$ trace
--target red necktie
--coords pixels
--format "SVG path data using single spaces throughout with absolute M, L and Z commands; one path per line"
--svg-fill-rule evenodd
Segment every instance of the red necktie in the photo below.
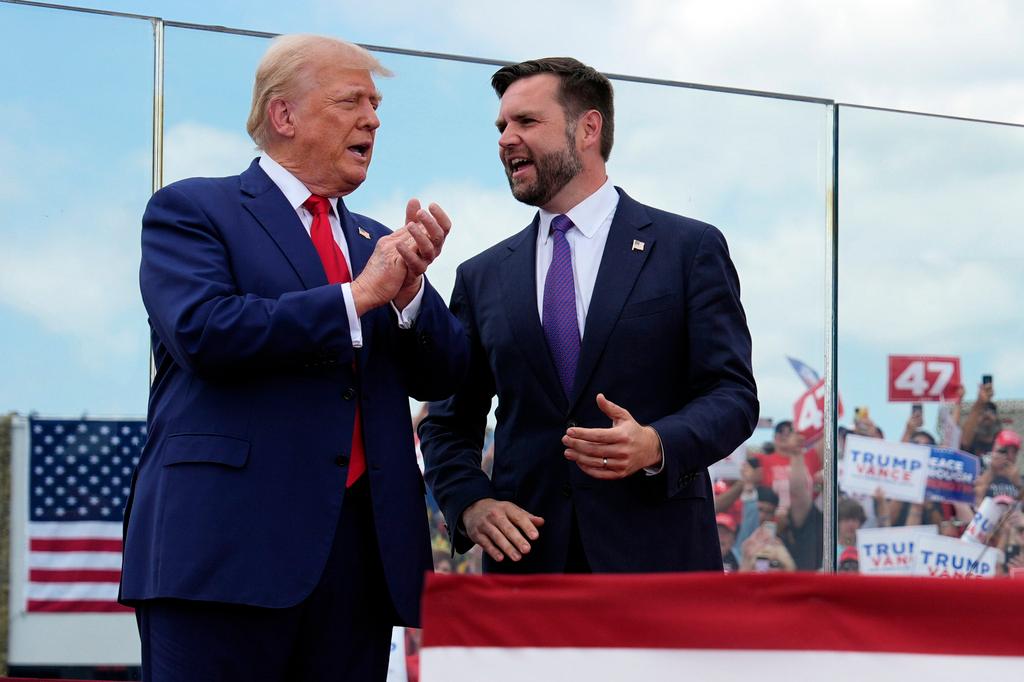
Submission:
M 314 216 L 310 232 L 312 241 L 320 257 L 329 283 L 346 283 L 352 280 L 350 270 L 342 252 L 334 239 L 329 219 L 329 215 L 331 207 L 328 198 L 312 194 L 302 205 Z M 350 460 L 346 487 L 350 487 L 366 471 L 366 465 L 361 422 L 360 406 L 357 399 Z

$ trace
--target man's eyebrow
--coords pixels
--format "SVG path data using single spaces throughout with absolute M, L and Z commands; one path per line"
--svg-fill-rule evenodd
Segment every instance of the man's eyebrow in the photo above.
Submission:
M 341 99 L 352 97 L 366 96 L 372 100 L 379 104 L 383 100 L 383 96 L 381 92 L 375 88 L 371 90 L 363 86 L 354 86 L 336 91 L 333 95 L 334 98 Z
M 535 119 L 539 116 L 536 112 L 529 110 L 523 110 L 510 115 L 506 117 L 500 116 L 496 119 L 495 123 L 496 127 L 500 129 L 509 120 L 517 121 L 529 118 Z

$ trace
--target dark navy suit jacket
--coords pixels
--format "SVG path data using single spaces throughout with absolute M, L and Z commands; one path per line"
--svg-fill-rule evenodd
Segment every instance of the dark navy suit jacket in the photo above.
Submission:
M 751 367 L 751 341 L 740 299 L 739 282 L 722 235 L 715 227 L 639 204 L 619 189 L 620 200 L 612 222 L 587 317 L 572 395 L 564 395 L 538 317 L 535 270 L 538 221 L 460 266 L 450 306 L 470 334 L 470 371 L 452 398 L 433 404 L 419 431 L 426 464 L 426 478 L 440 504 L 459 552 L 472 545 L 455 527 L 467 505 L 485 497 L 509 500 L 546 519 L 532 550 L 519 562 L 494 562 L 485 556 L 485 570 L 507 572 L 553 572 L 564 571 L 573 511 L 588 562 L 595 572 L 721 570 L 722 565 L 707 467 L 736 448 L 753 431 L 759 410 Z M 599 391 L 660 433 L 664 450 L 664 469 L 652 477 L 641 471 L 623 480 L 603 481 L 588 476 L 563 456 L 562 436 L 568 426 L 609 427 L 611 421 L 598 409 L 595 398 Z M 492 480 L 479 471 L 485 419 L 495 394 L 498 400 Z
M 150 320 L 156 375 L 150 393 L 148 435 L 127 511 L 121 598 L 127 601 L 166 597 L 276 607 L 293 606 L 310 594 L 322 574 L 342 506 L 357 398 L 360 405 L 375 524 L 390 595 L 403 623 L 417 623 L 423 574 L 431 567 L 422 480 L 415 459 L 408 398 L 441 400 L 453 391 L 464 373 L 468 354 L 465 332 L 428 283 L 416 325 L 401 331 L 389 305 L 362 315 L 363 348 L 354 350 L 340 286 L 329 285 L 312 241 L 284 196 L 255 161 L 240 177 L 184 179 L 153 195 L 143 219 L 140 287 Z M 349 212 L 338 203 L 355 275 L 363 269 L 378 239 L 390 231 L 373 220 Z

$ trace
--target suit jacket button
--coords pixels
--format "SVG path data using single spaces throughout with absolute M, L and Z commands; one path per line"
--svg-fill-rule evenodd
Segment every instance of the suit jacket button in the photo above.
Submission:
M 566 422 L 566 428 L 573 428 L 578 426 L 578 422 L 574 419 L 571 419 Z
M 565 498 L 571 498 L 572 494 L 572 487 L 568 484 L 563 485 L 561 492 Z
M 348 387 L 343 394 L 343 398 L 346 400 L 352 400 L 356 395 L 356 390 L 352 387 Z
M 335 464 L 340 467 L 346 467 L 349 463 L 349 456 L 344 454 L 336 457 L 335 460 Z

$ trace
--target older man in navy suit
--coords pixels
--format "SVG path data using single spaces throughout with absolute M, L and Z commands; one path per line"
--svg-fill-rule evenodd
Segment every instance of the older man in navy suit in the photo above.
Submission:
M 605 76 L 571 58 L 546 58 L 501 68 L 491 79 L 499 98 L 499 151 L 514 197 L 541 209 L 530 226 L 460 266 L 450 305 L 470 336 L 470 368 L 467 378 L 450 399 L 433 404 L 419 428 L 428 481 L 445 515 L 455 548 L 464 552 L 477 542 L 485 552 L 485 570 L 499 572 L 623 572 L 723 570 L 707 467 L 742 443 L 755 427 L 759 407 L 751 367 L 751 341 L 741 303 L 739 283 L 722 234 L 715 227 L 640 204 L 610 183 L 605 166 L 613 144 L 613 89 Z M 492 478 L 480 472 L 480 449 L 493 396 L 498 397 Z
M 138 609 L 144 680 L 183 682 L 211 680 L 383 680 L 386 675 L 392 624 L 417 625 L 422 577 L 431 565 L 422 478 L 416 465 L 408 397 L 433 401 L 450 395 L 465 370 L 468 352 L 466 333 L 422 275 L 442 247 L 451 223 L 440 207 L 409 201 L 405 225 L 393 233 L 375 220 L 349 212 L 342 199 L 362 184 L 373 152 L 380 98 L 371 74 L 387 74 L 374 57 L 358 46 L 317 36 L 285 36 L 272 43 L 257 72 L 248 130 L 263 154 L 238 177 L 189 179 L 167 186 L 152 197 L 143 219 L 141 289 L 150 320 L 156 373 L 151 389 L 148 442 L 138 468 L 128 509 L 121 598 Z

